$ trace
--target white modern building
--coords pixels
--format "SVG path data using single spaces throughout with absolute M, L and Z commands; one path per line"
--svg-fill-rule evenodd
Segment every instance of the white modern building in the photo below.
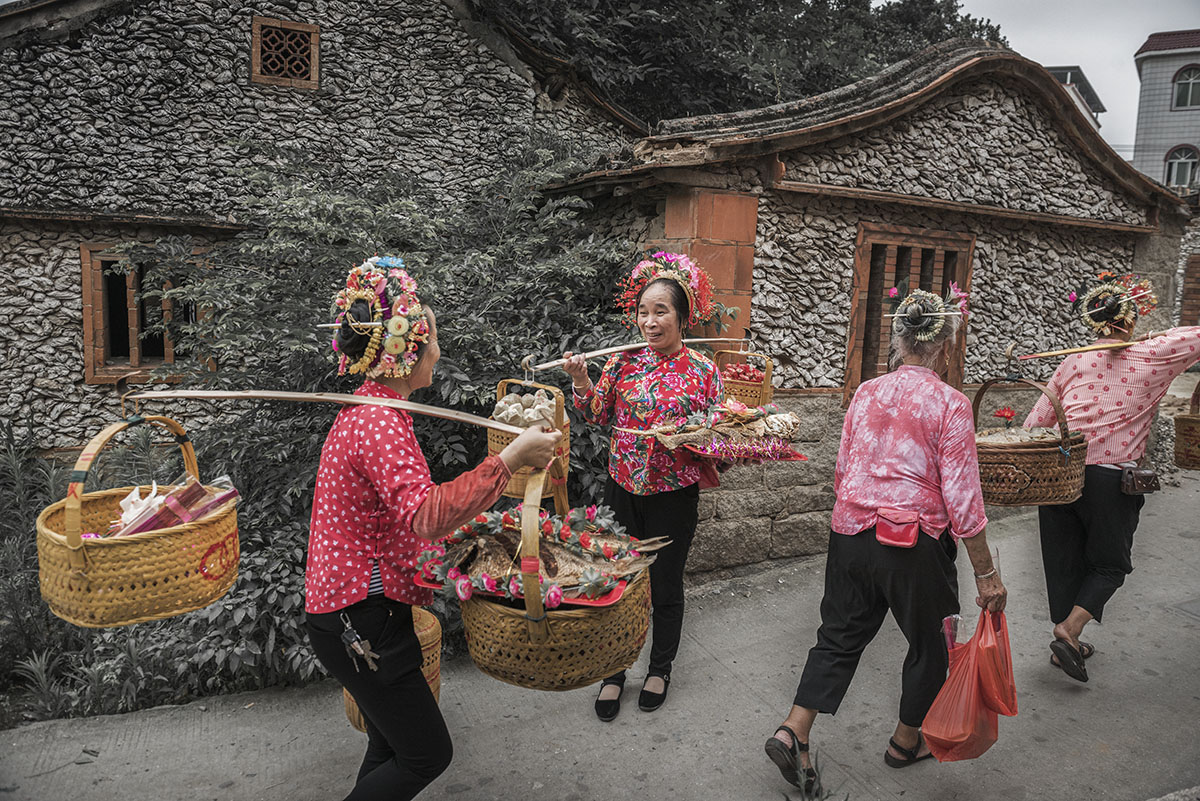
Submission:
M 1200 29 L 1152 33 L 1134 56 L 1140 80 L 1140 91 L 1133 166 L 1150 177 L 1184 193 L 1200 188 Z

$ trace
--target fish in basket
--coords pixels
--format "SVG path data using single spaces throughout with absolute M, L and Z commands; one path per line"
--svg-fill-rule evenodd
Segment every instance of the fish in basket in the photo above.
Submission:
M 478 520 L 442 553 L 425 555 L 417 581 L 444 584 L 455 569 L 454 589 L 459 598 L 470 656 L 481 671 L 504 682 L 531 689 L 561 691 L 584 687 L 633 665 L 644 643 L 649 625 L 650 593 L 647 567 L 653 558 L 645 555 L 656 543 L 643 541 L 636 544 L 614 526 L 592 528 L 588 510 L 556 519 L 541 516 L 540 505 L 547 477 L 546 470 L 535 470 L 528 476 L 522 507 L 507 514 L 510 521 L 520 521 L 520 544 L 510 553 L 511 542 L 483 536 L 483 531 L 509 530 L 503 515 Z M 453 553 L 459 564 L 450 568 L 445 560 L 459 544 L 467 546 Z M 480 543 L 491 539 L 497 550 L 480 549 Z
M 794 450 L 791 445 L 801 430 L 801 421 L 795 414 L 781 411 L 774 403 L 758 407 L 748 406 L 730 397 L 702 412 L 694 415 L 678 425 L 669 425 L 632 433 L 654 436 L 658 443 L 669 449 L 685 447 L 701 456 L 722 461 L 745 459 L 768 461 L 806 461 L 807 457 Z
M 539 579 L 543 604 L 548 610 L 566 605 L 606 606 L 617 602 L 628 583 L 655 560 L 649 553 L 666 545 L 666 539 L 636 541 L 627 535 L 610 508 L 603 506 L 576 507 L 561 517 L 539 509 L 540 558 Z M 443 589 L 464 601 L 477 594 L 514 602 L 523 602 L 524 594 L 519 567 L 521 506 L 509 511 L 483 513 L 423 551 L 418 559 L 419 585 Z

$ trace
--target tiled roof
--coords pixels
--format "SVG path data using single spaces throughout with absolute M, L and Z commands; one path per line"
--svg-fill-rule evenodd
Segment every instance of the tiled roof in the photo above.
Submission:
M 1181 49 L 1200 48 L 1200 28 L 1187 30 L 1152 33 L 1135 54 L 1135 57 L 1145 52 L 1152 52 Z

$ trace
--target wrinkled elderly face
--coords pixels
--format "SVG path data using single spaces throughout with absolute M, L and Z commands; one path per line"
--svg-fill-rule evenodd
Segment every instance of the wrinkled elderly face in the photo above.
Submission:
M 661 283 L 655 283 L 646 288 L 639 301 L 637 313 L 637 321 L 638 327 L 647 343 L 654 349 L 663 353 L 672 353 L 680 348 L 682 337 L 682 327 L 679 313 L 674 304 L 674 297 L 669 287 Z

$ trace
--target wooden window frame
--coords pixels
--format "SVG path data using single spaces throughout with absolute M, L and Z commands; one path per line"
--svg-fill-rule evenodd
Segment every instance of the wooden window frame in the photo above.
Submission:
M 144 383 L 151 380 L 150 371 L 164 364 L 174 364 L 175 354 L 170 338 L 164 334 L 163 343 L 164 357 L 143 358 L 139 306 L 136 300 L 137 288 L 137 275 L 132 271 L 126 275 L 126 322 L 129 332 L 129 358 L 127 362 L 109 363 L 107 331 L 109 327 L 105 298 L 104 263 L 118 261 L 115 257 L 105 253 L 115 247 L 113 243 L 93 242 L 81 244 L 80 249 L 83 304 L 83 340 L 85 384 L 112 384 L 125 377 L 131 383 Z M 165 320 L 170 321 L 172 313 L 171 303 L 165 298 L 161 304 Z
M 252 21 L 251 66 L 251 81 L 255 83 L 303 89 L 319 89 L 319 53 L 320 31 L 317 25 L 263 17 L 253 16 Z M 274 27 L 310 33 L 310 60 L 309 79 L 289 78 L 263 74 L 261 70 L 262 27 Z
M 898 260 L 906 253 L 909 263 L 909 287 L 920 287 L 923 271 L 928 271 L 933 290 L 942 296 L 949 281 L 955 281 L 964 292 L 969 292 L 976 235 L 867 222 L 859 222 L 855 246 L 853 281 L 850 300 L 851 313 L 847 344 L 842 404 L 848 405 L 857 387 L 862 383 L 866 357 L 874 356 L 876 376 L 886 372 L 887 348 L 890 334 L 882 316 L 887 306 L 886 290 L 903 278 L 897 275 Z M 945 380 L 956 388 L 962 389 L 965 354 L 966 327 L 964 323 L 952 353 Z M 882 278 L 876 281 L 880 286 L 872 287 L 872 253 L 877 244 L 885 247 Z M 957 254 L 950 268 L 950 274 L 946 274 L 946 254 L 949 250 Z M 873 336 L 878 348 L 866 344 L 868 328 L 875 328 Z M 889 274 L 896 280 L 889 283 L 885 280 Z M 933 251 L 932 257 L 926 257 L 924 251 Z M 868 320 L 868 306 L 873 307 Z M 877 372 L 882 362 L 884 372 Z

